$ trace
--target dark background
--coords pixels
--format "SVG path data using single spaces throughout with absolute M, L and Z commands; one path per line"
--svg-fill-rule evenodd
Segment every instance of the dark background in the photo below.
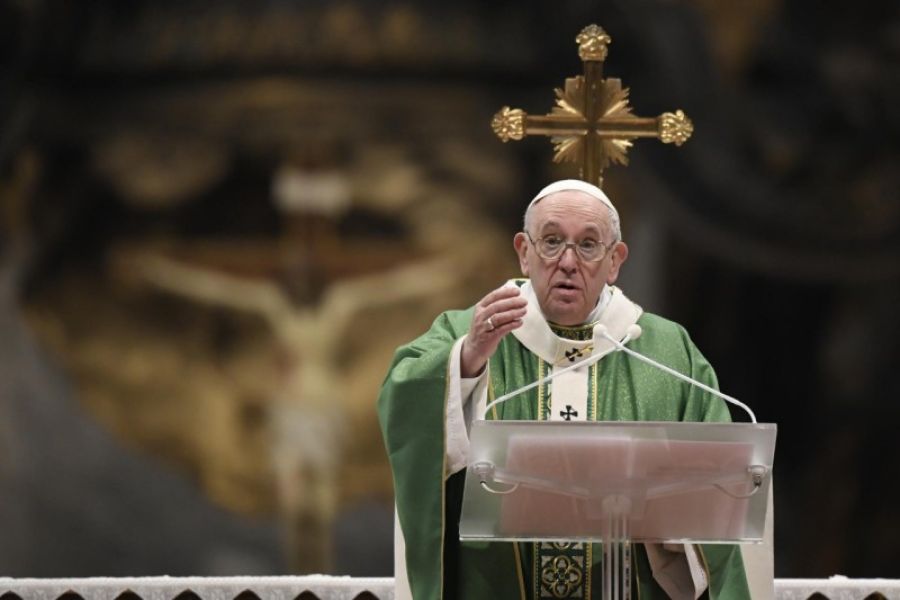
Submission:
M 760 421 L 779 424 L 776 464 L 776 577 L 900 577 L 896 423 L 900 410 L 900 149 L 900 10 L 896 2 L 695 1 L 519 2 L 62 2 L 21 0 L 0 2 L 0 183 L 3 199 L 0 262 L 0 574 L 16 576 L 267 573 L 303 570 L 284 554 L 284 524 L 262 485 L 249 509 L 214 499 L 198 482 L 204 463 L 179 456 L 166 441 L 128 444 L 80 400 L 74 375 L 37 321 L 65 304 L 70 289 L 94 290 L 115 247 L 159 233 L 179 240 L 277 238 L 292 226 L 270 203 L 272 175 L 285 161 L 312 170 L 357 164 L 376 146 L 399 145 L 411 163 L 426 166 L 432 190 L 464 189 L 468 209 L 511 238 L 530 194 L 552 178 L 576 175 L 570 166 L 550 164 L 551 146 L 541 138 L 503 145 L 489 133 L 490 115 L 506 103 L 538 115 L 551 109 L 553 88 L 580 71 L 573 36 L 588 23 L 602 24 L 613 40 L 604 73 L 622 79 L 638 115 L 682 108 L 694 121 L 695 136 L 681 148 L 640 140 L 630 152 L 631 166 L 607 170 L 606 188 L 622 211 L 626 241 L 634 241 L 621 287 L 647 309 L 683 323 L 717 370 L 722 388 L 753 406 Z M 331 571 L 389 575 L 390 503 L 381 496 L 352 505 L 334 531 L 338 556 Z M 368 208 L 351 210 L 337 224 L 337 238 L 387 246 L 409 236 L 409 225 L 395 215 Z M 461 176 L 437 145 L 444 140 L 475 165 Z M 89 303 L 78 313 L 91 324 L 110 316 Z M 147 169 L 145 187 L 123 175 Z M 129 140 L 143 149 L 130 164 Z M 460 228 L 453 237 L 463 245 L 469 232 Z M 470 300 L 488 290 L 472 288 Z

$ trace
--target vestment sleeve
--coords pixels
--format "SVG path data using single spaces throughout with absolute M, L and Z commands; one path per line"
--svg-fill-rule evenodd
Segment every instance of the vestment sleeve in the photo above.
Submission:
M 446 435 L 447 439 L 446 452 L 447 456 L 446 475 L 448 476 L 460 471 L 466 466 L 469 446 L 469 432 L 472 420 L 480 417 L 477 407 L 482 405 L 487 392 L 487 368 L 483 369 L 479 376 L 464 379 L 461 375 L 461 348 L 466 336 L 462 335 L 454 344 L 450 354 L 448 370 L 448 384 L 446 414 Z
M 411 590 L 416 599 L 440 599 L 443 576 L 443 553 L 446 453 L 446 430 L 445 423 L 448 393 L 448 373 L 451 351 L 457 339 L 467 330 L 471 315 L 470 310 L 444 313 L 434 323 L 428 332 L 397 350 L 378 399 L 378 416 L 394 478 L 395 499 L 401 528 L 406 545 L 406 562 Z

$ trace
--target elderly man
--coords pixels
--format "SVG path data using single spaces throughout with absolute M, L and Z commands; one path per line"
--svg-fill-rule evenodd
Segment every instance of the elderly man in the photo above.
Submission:
M 379 399 L 379 416 L 394 475 L 398 518 L 398 599 L 410 594 L 417 600 L 448 598 L 481 599 L 600 598 L 601 551 L 592 544 L 518 543 L 461 543 L 457 533 L 470 423 L 482 415 L 489 400 L 537 380 L 589 354 L 607 353 L 599 362 L 577 369 L 493 408 L 490 419 L 581 420 L 726 421 L 730 416 L 722 400 L 613 350 L 608 342 L 594 339 L 594 327 L 601 322 L 618 339 L 636 322 L 644 333 L 629 346 L 711 386 L 716 386 L 715 373 L 679 325 L 646 312 L 613 286 L 628 255 L 615 208 L 600 188 L 575 179 L 552 183 L 535 196 L 525 213 L 524 228 L 513 241 L 525 279 L 514 280 L 489 293 L 471 309 L 443 313 L 424 335 L 397 350 Z M 634 546 L 632 584 L 635 598 L 750 598 L 740 552 L 736 546 L 645 546 Z M 572 566 L 564 585 L 556 585 L 553 566 L 562 563 Z

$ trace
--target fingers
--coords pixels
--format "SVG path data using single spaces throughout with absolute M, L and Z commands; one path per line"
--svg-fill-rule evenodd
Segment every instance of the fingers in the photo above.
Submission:
M 483 298 L 476 307 L 476 312 L 481 312 L 488 316 L 499 313 L 515 309 L 523 308 L 528 305 L 526 299 L 522 297 L 518 288 L 505 286 L 492 291 Z
M 520 325 L 526 313 L 526 309 L 523 305 L 522 307 L 514 307 L 508 310 L 499 311 L 485 316 L 485 321 L 487 324 L 488 332 L 492 333 L 504 327 L 510 323 L 516 322 Z
M 521 297 L 518 287 L 504 286 L 487 294 L 475 307 L 469 333 L 463 344 L 461 369 L 464 374 L 480 372 L 487 360 L 493 353 L 503 337 L 523 324 L 523 319 L 526 313 L 527 301 Z
M 508 299 L 502 299 L 494 302 L 484 307 L 485 314 L 490 315 L 512 311 L 521 309 L 524 310 L 527 305 L 527 301 L 521 297 L 516 297 Z
M 484 308 L 498 301 L 511 298 L 520 297 L 520 292 L 517 287 L 509 286 L 503 286 L 490 292 L 478 302 L 478 307 Z
M 506 333 L 511 330 L 507 325 L 512 323 L 512 328 L 519 326 L 526 312 L 527 302 L 521 295 L 517 288 L 505 287 L 493 291 L 483 298 L 476 309 L 475 318 L 475 326 L 480 321 L 485 323 L 488 335 L 502 330 Z
M 473 324 L 476 328 L 480 323 L 484 323 L 488 333 L 492 333 L 509 323 L 523 318 L 526 311 L 527 301 L 522 297 L 518 288 L 507 286 L 503 286 L 487 294 L 476 306 Z
M 491 331 L 487 334 L 496 336 L 497 338 L 501 338 L 510 332 L 522 326 L 523 322 L 523 318 L 515 318 L 499 324 Z
M 515 329 L 522 326 L 523 322 L 522 318 L 515 318 L 502 322 L 497 319 L 486 317 L 480 320 L 473 320 L 469 334 L 464 341 L 462 346 L 460 368 L 463 377 L 473 377 L 480 373 L 487 361 L 496 349 L 503 337 Z M 524 308 L 521 313 L 524 317 Z M 492 322 L 497 324 L 491 327 Z

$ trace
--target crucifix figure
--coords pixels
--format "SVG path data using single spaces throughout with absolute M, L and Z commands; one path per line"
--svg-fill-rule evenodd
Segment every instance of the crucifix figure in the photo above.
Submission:
M 459 261 L 439 256 L 404 263 L 383 271 L 339 280 L 322 289 L 320 303 L 296 306 L 281 286 L 266 279 L 242 277 L 186 263 L 157 253 L 141 252 L 121 256 L 119 268 L 162 290 L 194 300 L 259 315 L 269 327 L 290 361 L 279 396 L 272 407 L 273 460 L 286 522 L 290 525 L 286 533 L 292 568 L 304 572 L 320 572 L 332 569 L 332 530 L 337 514 L 343 446 L 348 428 L 345 401 L 348 391 L 344 344 L 353 337 L 351 323 L 361 313 L 425 299 L 430 294 L 445 293 L 457 286 L 463 273 Z
M 680 110 L 664 113 L 658 117 L 639 117 L 632 114 L 628 99 L 629 89 L 622 88 L 621 79 L 603 79 L 603 65 L 611 38 L 601 27 L 593 24 L 582 30 L 576 38 L 579 48 L 579 55 L 584 64 L 584 75 L 566 79 L 565 88 L 555 90 L 557 106 L 549 114 L 541 116 L 529 115 L 522 110 L 504 106 L 493 118 L 492 129 L 503 142 L 522 139 L 526 135 L 550 135 L 555 151 L 554 162 L 572 161 L 580 164 L 580 179 L 602 187 L 602 171 L 611 164 L 627 165 L 627 152 L 635 138 L 654 137 L 665 143 L 683 144 L 692 134 L 693 126 L 689 118 Z
M 566 405 L 566 411 L 560 411 L 560 416 L 563 417 L 566 421 L 570 421 L 573 416 L 578 417 L 578 410 L 573 410 L 571 405 Z

